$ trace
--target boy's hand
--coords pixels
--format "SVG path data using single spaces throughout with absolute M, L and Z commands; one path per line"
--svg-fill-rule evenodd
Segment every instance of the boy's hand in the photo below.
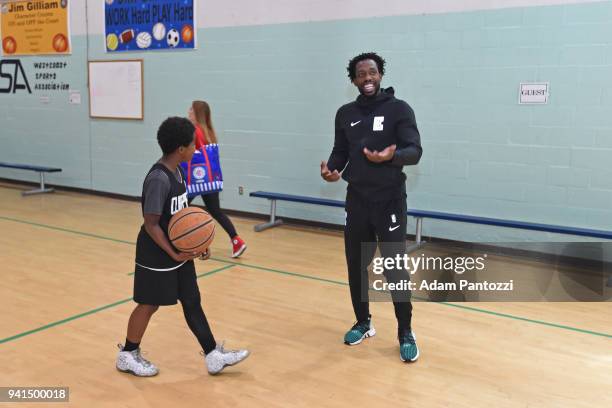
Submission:
M 172 257 L 175 261 L 180 262 L 188 261 L 198 257 L 199 254 L 198 254 L 194 252 L 187 253 L 189 252 L 175 252 L 173 256 Z
M 203 261 L 209 259 L 211 255 L 211 253 L 210 248 L 209 248 L 199 256 L 199 259 Z

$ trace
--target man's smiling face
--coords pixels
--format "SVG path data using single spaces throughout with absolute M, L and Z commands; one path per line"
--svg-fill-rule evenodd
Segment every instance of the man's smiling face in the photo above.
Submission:
M 371 59 L 367 59 L 357 63 L 355 69 L 355 77 L 352 82 L 359 90 L 362 95 L 369 96 L 375 95 L 379 92 L 382 76 L 375 61 Z

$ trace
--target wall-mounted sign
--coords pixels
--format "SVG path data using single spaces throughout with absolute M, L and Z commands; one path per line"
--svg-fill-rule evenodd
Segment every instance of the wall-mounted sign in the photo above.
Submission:
M 519 104 L 547 104 L 549 95 L 549 82 L 543 83 L 521 83 L 519 90 Z
M 105 48 L 107 52 L 136 51 L 142 51 L 166 49 L 194 49 L 196 41 L 196 27 L 194 23 L 194 0 L 149 0 L 145 1 L 105 0 Z
M 2 52 L 3 56 L 24 55 L 47 55 L 70 54 L 71 50 L 69 27 L 69 0 L 40 0 L 30 1 L 20 0 L 22 1 L 3 2 L 0 6 L 0 12 L 2 43 Z

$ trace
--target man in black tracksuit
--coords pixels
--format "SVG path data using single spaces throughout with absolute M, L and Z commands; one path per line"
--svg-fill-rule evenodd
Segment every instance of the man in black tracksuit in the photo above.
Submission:
M 342 178 L 348 182 L 346 201 L 345 248 L 348 269 L 351 298 L 357 322 L 345 335 L 345 343 L 351 345 L 359 344 L 363 339 L 376 334 L 369 312 L 367 269 L 373 258 L 376 245 L 361 245 L 365 243 L 385 243 L 380 248 L 382 257 L 404 256 L 406 249 L 406 229 L 407 215 L 405 175 L 402 171 L 403 166 L 417 164 L 422 154 L 420 138 L 413 111 L 407 103 L 394 97 L 394 88 L 380 89 L 380 83 L 384 74 L 385 61 L 375 53 L 365 53 L 352 59 L 347 69 L 352 83 L 359 89 L 360 95 L 356 100 L 341 107 L 336 114 L 334 147 L 327 163 L 321 162 L 321 176 L 328 182 L 338 181 L 342 172 Z M 415 361 L 420 355 L 411 326 L 412 307 L 408 290 L 396 290 L 391 292 L 398 324 L 398 334 L 401 361 Z M 410 279 L 407 271 L 398 268 L 384 271 L 387 282 L 396 282 Z

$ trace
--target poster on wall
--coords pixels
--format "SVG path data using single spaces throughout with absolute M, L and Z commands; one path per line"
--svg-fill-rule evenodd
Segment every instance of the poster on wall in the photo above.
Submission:
M 0 6 L 0 22 L 2 41 L 2 56 L 45 55 L 70 54 L 71 50 L 69 22 L 69 3 L 74 0 L 37 0 L 31 1 L 17 0 L 3 2 Z
M 179 49 L 194 49 L 196 43 L 194 0 L 141 0 L 137 1 L 119 0 L 103 0 L 105 4 L 105 50 L 110 53 L 115 52 Z

